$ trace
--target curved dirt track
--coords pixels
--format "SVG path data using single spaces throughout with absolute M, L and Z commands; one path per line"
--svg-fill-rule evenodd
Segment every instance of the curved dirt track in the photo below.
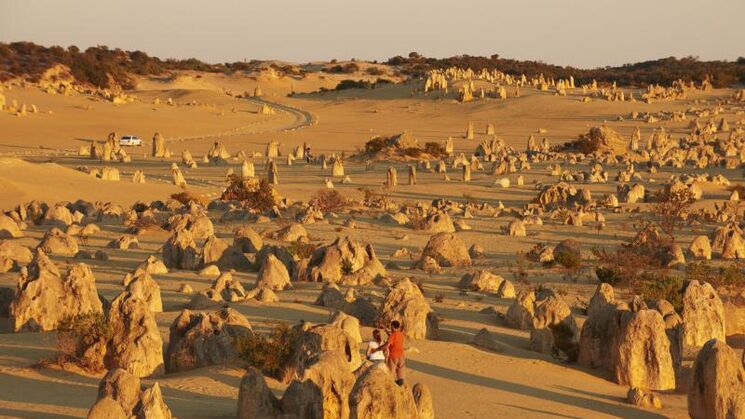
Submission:
M 255 125 L 265 122 L 265 121 L 235 128 L 224 132 L 195 136 L 169 138 L 164 141 L 168 142 L 178 142 L 205 139 L 210 139 L 218 137 L 226 137 L 251 134 L 262 134 L 272 132 L 280 132 L 293 131 L 314 125 L 318 122 L 318 117 L 314 114 L 308 111 L 298 108 L 274 102 L 261 98 L 243 98 L 247 101 L 260 105 L 266 104 L 271 107 L 276 111 L 286 113 L 293 117 L 292 122 L 275 127 L 268 128 L 260 125 L 258 127 Z

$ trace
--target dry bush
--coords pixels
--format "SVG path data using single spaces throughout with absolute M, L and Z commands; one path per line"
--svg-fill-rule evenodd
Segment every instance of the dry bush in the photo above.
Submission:
M 388 138 L 378 136 L 373 138 L 365 143 L 365 153 L 376 153 L 382 151 L 388 144 Z
M 673 241 L 677 230 L 684 222 L 684 216 L 689 212 L 690 208 L 694 201 L 693 194 L 689 188 L 677 188 L 675 191 L 670 188 L 665 188 L 654 195 L 654 203 L 652 207 L 652 213 L 654 217 L 655 224 Z
M 435 158 L 442 157 L 447 155 L 445 148 L 441 143 L 435 142 L 425 142 L 424 152 L 430 155 Z
M 244 206 L 261 211 L 265 211 L 269 210 L 277 204 L 277 196 L 272 185 L 264 177 L 257 182 L 249 179 L 244 179 L 239 176 L 233 175 L 230 179 L 229 185 L 221 195 L 221 199 L 226 200 L 236 200 L 241 202 Z
M 384 209 L 389 207 L 392 203 L 389 193 L 383 190 L 375 190 L 367 188 L 361 188 L 360 191 L 362 191 L 364 195 L 363 201 L 363 205 L 370 208 L 375 208 Z
M 204 195 L 186 190 L 182 192 L 170 195 L 170 198 L 175 200 L 187 206 L 190 202 L 194 202 L 203 206 L 205 206 L 210 202 Z
M 349 201 L 340 193 L 336 190 L 332 189 L 320 189 L 313 195 L 309 201 L 309 205 L 314 208 L 323 212 L 335 212 L 345 208 L 349 205 Z
M 427 229 L 427 215 L 419 211 L 413 211 L 409 217 L 411 229 L 420 231 Z
M 278 323 L 267 336 L 254 333 L 247 336 L 235 339 L 234 343 L 241 359 L 250 365 L 260 370 L 265 374 L 276 379 L 282 379 L 284 370 L 289 364 L 300 333 L 297 329 L 291 327 L 285 323 Z
M 644 300 L 653 301 L 663 299 L 668 301 L 675 307 L 676 311 L 681 312 L 683 307 L 683 289 L 684 283 L 682 278 L 675 276 L 666 274 L 663 272 L 644 273 L 637 281 L 633 288 L 635 293 L 641 296 Z
M 596 152 L 601 150 L 603 144 L 600 138 L 589 136 L 581 134 L 578 139 L 568 142 L 564 144 L 564 150 L 573 150 L 583 154 L 592 154 Z
M 592 250 L 593 255 L 598 259 L 599 263 L 595 270 L 597 277 L 600 282 L 607 283 L 614 286 L 632 284 L 638 281 L 644 273 L 655 271 L 662 268 L 660 261 L 659 253 L 660 249 L 656 249 L 651 246 L 633 246 L 626 244 L 622 244 L 610 252 L 600 248 L 596 248 Z
M 696 280 L 700 282 L 707 282 L 716 288 L 722 288 L 745 289 L 745 275 L 741 266 L 736 263 L 732 263 L 726 266 L 714 267 L 710 265 L 708 261 L 690 262 L 686 268 L 686 280 Z
M 288 252 L 300 260 L 310 258 L 312 254 L 318 246 L 318 245 L 308 242 L 298 240 L 291 243 L 287 248 Z
M 113 331 L 105 314 L 92 312 L 65 319 L 59 327 L 57 335 L 57 350 L 56 363 L 60 365 L 73 364 L 91 372 L 99 372 L 104 370 L 103 360 L 106 342 L 111 338 Z

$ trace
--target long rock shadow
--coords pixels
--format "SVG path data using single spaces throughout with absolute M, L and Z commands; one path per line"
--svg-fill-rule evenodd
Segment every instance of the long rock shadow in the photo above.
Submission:
M 621 417 L 631 417 L 643 419 L 661 419 L 665 416 L 628 406 L 617 405 L 597 400 L 564 394 L 511 382 L 477 375 L 410 359 L 407 359 L 407 365 L 420 372 L 462 382 L 468 384 L 473 384 L 502 391 L 514 393 L 536 398 L 579 407 L 592 410 L 601 413 Z

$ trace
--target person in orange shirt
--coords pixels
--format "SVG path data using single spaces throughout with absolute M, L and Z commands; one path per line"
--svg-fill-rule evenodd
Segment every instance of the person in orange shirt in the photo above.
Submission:
M 388 355 L 386 363 L 388 367 L 396 376 L 396 384 L 402 386 L 404 382 L 404 368 L 405 364 L 404 357 L 404 336 L 401 330 L 401 325 L 399 321 L 395 320 L 391 322 L 391 332 L 388 337 L 387 342 L 379 349 L 387 350 Z

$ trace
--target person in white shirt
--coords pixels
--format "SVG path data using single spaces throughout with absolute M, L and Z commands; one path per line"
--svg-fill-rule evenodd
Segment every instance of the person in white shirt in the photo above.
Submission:
M 373 338 L 370 342 L 369 340 L 366 355 L 367 359 L 375 364 L 385 362 L 386 357 L 383 349 L 379 349 L 383 344 L 382 338 L 380 330 L 376 329 L 373 332 Z

